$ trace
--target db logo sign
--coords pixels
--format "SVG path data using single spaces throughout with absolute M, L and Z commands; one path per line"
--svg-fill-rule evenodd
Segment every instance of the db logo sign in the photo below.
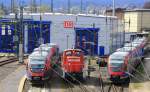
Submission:
M 74 25 L 73 21 L 64 21 L 64 28 L 73 28 L 74 26 Z

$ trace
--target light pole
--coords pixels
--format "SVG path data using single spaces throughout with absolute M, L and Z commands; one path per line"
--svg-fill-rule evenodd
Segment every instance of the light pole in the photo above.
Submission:
M 41 0 L 40 1 L 40 44 L 42 44 L 42 21 L 41 8 L 41 2 L 42 4 Z
M 80 9 L 80 13 L 82 13 L 83 5 L 83 0 L 80 1 L 81 4 Z
M 112 16 L 115 16 L 115 0 L 113 0 L 113 11 Z
M 70 13 L 70 7 L 71 9 L 70 1 L 71 0 L 68 0 L 68 13 Z
M 23 25 L 23 5 L 21 5 L 20 8 L 20 35 L 19 48 L 19 63 L 24 63 L 23 58 L 24 55 L 23 50 L 23 30 L 24 32 Z
M 53 12 L 53 0 L 51 0 L 51 12 Z
M 67 35 L 67 50 L 69 46 L 69 35 Z

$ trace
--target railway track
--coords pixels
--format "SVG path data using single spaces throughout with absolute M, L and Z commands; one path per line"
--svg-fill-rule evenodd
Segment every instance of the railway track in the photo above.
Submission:
M 126 84 L 115 84 L 111 82 L 106 82 L 104 83 L 102 79 L 99 79 L 99 89 L 100 91 L 98 92 L 127 92 L 129 91 L 125 90 L 126 88 Z
M 72 82 L 71 83 L 71 84 L 67 82 L 66 81 L 65 85 L 67 88 L 67 92 L 89 92 L 91 91 L 87 90 L 87 88 L 79 84 L 72 83 L 74 84 L 72 85 L 71 86 Z
M 124 92 L 124 87 L 115 85 L 116 84 L 111 84 L 109 87 L 108 92 Z
M 11 63 L 18 61 L 18 58 L 16 57 L 11 57 L 11 58 L 1 61 L 0 62 L 0 66 L 1 66 Z M 24 59 L 28 58 L 26 57 L 28 56 L 24 56 Z
M 18 61 L 18 58 L 14 57 L 12 58 L 10 58 L 6 60 L 0 61 L 0 66 L 1 66 L 11 63 Z
M 66 92 L 91 92 L 86 88 L 87 87 L 83 84 L 78 80 L 72 76 L 68 74 L 72 79 L 73 80 L 66 79 L 61 76 L 56 70 L 52 69 L 55 74 L 61 78 L 64 82 L 65 86 L 66 86 L 68 91 Z M 59 68 L 58 66 L 57 68 L 61 70 L 60 66 Z

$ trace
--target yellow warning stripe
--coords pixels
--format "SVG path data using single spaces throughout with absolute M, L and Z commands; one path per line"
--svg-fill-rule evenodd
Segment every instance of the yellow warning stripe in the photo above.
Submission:
M 24 87 L 26 79 L 26 78 L 25 74 L 21 79 L 19 84 L 18 91 L 19 92 L 23 92 Z

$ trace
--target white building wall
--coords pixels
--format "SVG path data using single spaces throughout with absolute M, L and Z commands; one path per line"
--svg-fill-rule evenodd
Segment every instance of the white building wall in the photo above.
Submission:
M 119 48 L 118 44 L 122 44 L 117 42 L 123 42 L 119 40 L 122 39 L 123 36 L 119 36 L 117 37 L 114 35 L 118 34 L 118 31 L 121 31 L 122 28 L 119 25 L 118 27 L 118 22 L 117 18 L 112 17 L 100 16 L 95 16 L 77 15 L 73 15 L 55 14 L 45 14 L 43 15 L 42 16 L 42 20 L 45 21 L 50 21 L 52 22 L 51 27 L 51 31 L 50 41 L 59 45 L 60 46 L 60 50 L 62 51 L 66 49 L 67 49 L 67 35 L 69 35 L 68 40 L 68 48 L 73 48 L 71 47 L 75 45 L 75 32 L 74 28 L 64 28 L 64 21 L 73 21 L 74 23 L 74 27 L 81 28 L 94 28 L 92 27 L 98 28 L 100 29 L 98 33 L 98 46 L 103 46 L 105 47 L 105 55 L 109 54 L 113 49 L 112 50 L 112 45 L 117 45 Z M 26 14 L 28 15 L 24 15 L 24 18 L 30 18 L 36 20 L 40 20 L 40 15 L 38 14 L 31 14 L 33 15 Z M 98 53 L 99 51 L 99 47 L 98 48 Z

